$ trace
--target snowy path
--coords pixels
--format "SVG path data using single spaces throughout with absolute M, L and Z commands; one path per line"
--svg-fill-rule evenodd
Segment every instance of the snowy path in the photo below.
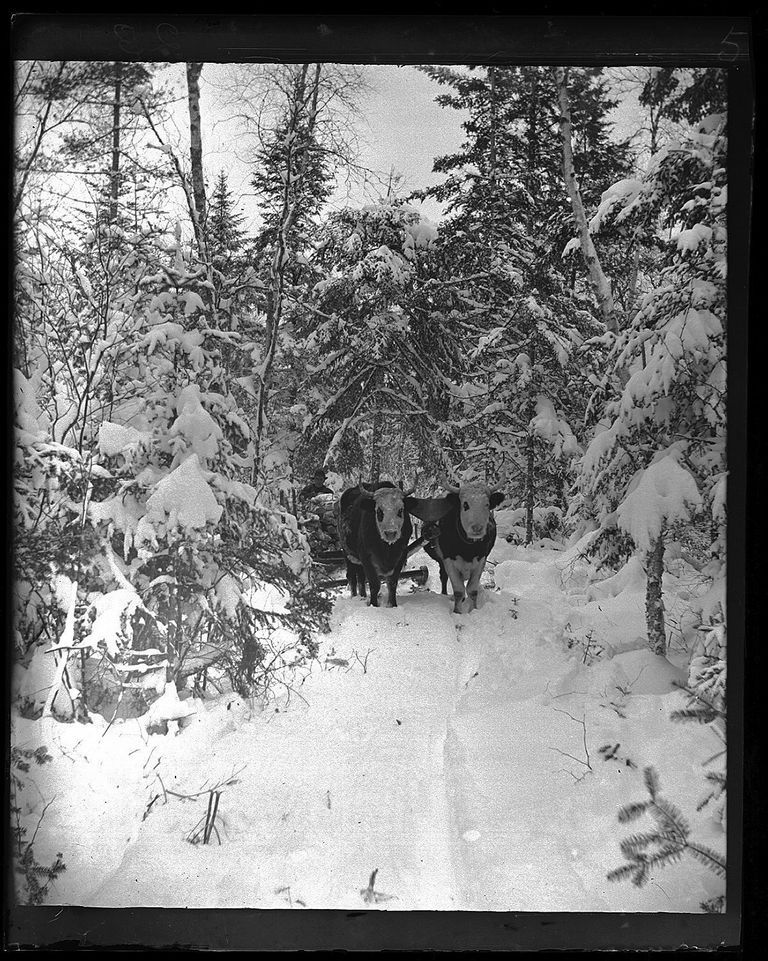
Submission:
M 246 764 L 238 784 L 226 790 L 221 803 L 228 838 L 237 846 L 236 858 L 242 872 L 237 903 L 359 908 L 372 870 L 379 869 L 375 890 L 413 908 L 454 909 L 455 881 L 444 775 L 446 723 L 454 709 L 458 691 L 456 633 L 447 603 L 435 603 L 435 596 L 422 592 L 403 598 L 400 608 L 372 611 L 357 599 L 339 599 L 334 616 L 333 654 L 349 663 L 317 669 L 300 690 L 307 703 L 294 696 L 288 710 L 252 719 L 210 746 L 212 755 L 227 759 L 216 771 Z M 176 892 L 185 904 L 219 903 L 232 903 L 229 878 L 232 860 L 208 856 L 212 848 L 200 852 L 207 862 L 205 887 L 201 891 L 198 876 L 177 879 Z M 128 894 L 131 864 L 143 857 L 131 848 L 129 864 L 121 863 L 110 879 L 92 895 L 97 904 L 116 904 Z M 144 824 L 157 823 L 185 807 L 166 805 Z M 180 752 L 173 763 L 185 767 L 189 763 Z M 177 833 L 165 824 L 158 836 Z M 172 769 L 167 753 L 162 768 Z
M 68 753 L 51 771 L 41 770 L 41 796 L 58 795 L 46 818 L 47 843 L 64 849 L 67 866 L 53 897 L 60 903 L 361 909 L 371 872 L 377 868 L 375 907 L 389 909 L 567 911 L 696 911 L 706 892 L 700 871 L 676 864 L 644 888 L 608 883 L 604 875 L 621 861 L 617 843 L 628 831 L 616 823 L 617 807 L 644 795 L 639 770 L 652 760 L 673 797 L 697 798 L 702 782 L 701 762 L 714 748 L 701 728 L 669 724 L 669 710 L 678 705 L 670 683 L 683 674 L 642 646 L 643 584 L 629 582 L 618 596 L 578 594 L 579 577 L 563 578 L 563 553 L 517 549 L 501 541 L 495 552 L 497 591 L 486 591 L 482 608 L 470 614 L 453 616 L 451 600 L 429 591 L 408 592 L 402 584 L 398 609 L 371 609 L 358 599 L 339 597 L 319 661 L 286 707 L 259 713 L 235 696 L 207 702 L 179 736 L 139 736 L 136 722 L 111 727 L 107 753 L 99 726 L 58 725 L 57 742 Z M 217 822 L 222 844 L 192 845 L 186 839 L 205 813 L 207 792 L 191 801 L 169 796 L 146 807 L 161 787 L 187 795 L 225 779 L 239 770 L 238 783 L 223 786 Z M 590 629 L 612 650 L 590 666 L 563 639 Z M 722 832 L 707 813 L 694 822 L 699 839 L 723 848 Z M 620 744 L 616 759 L 607 764 L 598 749 L 604 744 Z M 430 565 L 430 584 L 439 583 Z

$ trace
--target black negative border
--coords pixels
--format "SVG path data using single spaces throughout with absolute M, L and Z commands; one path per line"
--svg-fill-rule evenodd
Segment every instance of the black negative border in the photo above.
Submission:
M 298 62 L 306 59 L 366 63 L 636 63 L 723 66 L 729 68 L 729 235 L 729 383 L 728 594 L 731 657 L 729 661 L 729 901 L 738 901 L 741 890 L 741 818 L 758 831 L 758 815 L 742 809 L 743 731 L 740 690 L 757 692 L 756 629 L 749 630 L 752 643 L 744 671 L 745 545 L 749 549 L 750 569 L 758 553 L 752 527 L 746 541 L 747 322 L 753 90 L 750 53 L 754 37 L 751 17 L 544 17 L 411 15 L 367 16 L 106 16 L 13 13 L 10 38 L 14 59 L 237 60 Z M 737 949 L 743 939 L 738 909 L 725 915 L 565 913 L 309 911 L 129 908 L 13 907 L 4 902 L 4 940 L 5 946 L 90 949 L 99 947 L 243 950 L 440 950 Z M 745 903 L 744 933 L 757 931 L 757 906 Z M 750 846 L 742 867 L 757 879 L 759 857 Z M 756 746 L 749 740 L 750 789 L 756 793 Z

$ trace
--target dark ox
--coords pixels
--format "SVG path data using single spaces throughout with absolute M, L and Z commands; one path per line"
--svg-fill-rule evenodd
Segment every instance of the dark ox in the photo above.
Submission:
M 412 531 L 409 512 L 434 520 L 439 516 L 439 510 L 430 506 L 436 500 L 415 498 L 389 482 L 382 482 L 377 485 L 361 485 L 345 490 L 340 499 L 338 529 L 341 546 L 347 558 L 347 581 L 350 586 L 351 595 L 365 597 L 365 584 L 367 579 L 370 594 L 369 605 L 379 606 L 378 597 L 382 580 L 386 580 L 389 590 L 387 606 L 396 607 L 396 589 L 398 579 L 407 558 L 407 550 Z
M 443 503 L 445 508 L 440 519 L 425 531 L 430 541 L 425 547 L 426 553 L 440 564 L 441 593 L 447 594 L 447 583 L 450 578 L 454 593 L 454 613 L 460 613 L 465 597 L 469 598 L 471 610 L 476 608 L 480 579 L 488 556 L 496 541 L 496 525 L 491 512 L 504 500 L 504 492 L 490 489 L 481 483 L 466 483 L 458 487 L 443 485 L 449 492 L 448 497 L 432 499 L 436 503 Z M 432 508 L 431 514 L 440 513 L 440 508 Z

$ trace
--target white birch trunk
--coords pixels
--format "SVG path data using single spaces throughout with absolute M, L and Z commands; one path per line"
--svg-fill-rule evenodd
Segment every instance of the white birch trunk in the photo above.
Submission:
M 205 185 L 202 161 L 202 146 L 199 80 L 203 64 L 198 62 L 186 63 L 189 117 L 190 121 L 190 152 L 192 187 L 194 203 L 193 226 L 200 256 L 203 260 L 208 261 L 205 233 L 206 211 L 207 206 L 206 202 Z
M 603 271 L 589 231 L 588 224 L 575 173 L 572 144 L 572 126 L 567 84 L 567 69 L 562 67 L 554 68 L 560 112 L 560 128 L 563 150 L 563 174 L 580 240 L 582 254 L 607 328 L 614 333 L 618 333 L 618 316 L 614 301 L 610 282 Z

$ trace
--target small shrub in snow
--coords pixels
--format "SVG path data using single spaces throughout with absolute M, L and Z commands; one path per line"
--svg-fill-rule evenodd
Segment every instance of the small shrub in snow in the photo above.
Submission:
M 221 838 L 216 824 L 216 820 L 221 793 L 220 791 L 210 790 L 209 795 L 207 810 L 205 815 L 190 832 L 187 836 L 186 840 L 193 845 L 200 844 L 207 845 L 209 842 L 214 831 L 218 842 L 221 846 Z
M 562 546 L 566 533 L 566 524 L 563 511 L 555 505 L 533 507 L 532 515 L 531 541 L 535 546 L 537 542 L 546 541 L 553 542 L 549 546 Z M 504 522 L 505 538 L 507 542 L 516 545 L 525 543 L 527 535 L 526 524 L 526 508 L 517 508 L 504 511 Z
M 31 762 L 41 765 L 52 760 L 45 747 L 42 746 L 33 751 L 19 748 L 13 745 L 10 754 L 10 788 L 11 836 L 14 870 L 19 879 L 20 885 L 18 892 L 19 900 L 26 904 L 37 905 L 44 903 L 50 887 L 66 868 L 61 851 L 57 855 L 52 865 L 44 865 L 37 861 L 34 851 L 34 842 L 48 806 L 44 807 L 32 837 L 27 839 L 27 829 L 21 824 L 21 809 L 19 801 L 25 785 L 23 775 L 29 772 Z
M 595 633 L 594 629 L 588 630 L 583 636 L 573 632 L 569 622 L 564 629 L 564 638 L 567 648 L 576 652 L 580 655 L 582 663 L 588 666 L 592 664 L 602 656 L 605 650 L 604 646 L 595 638 Z

